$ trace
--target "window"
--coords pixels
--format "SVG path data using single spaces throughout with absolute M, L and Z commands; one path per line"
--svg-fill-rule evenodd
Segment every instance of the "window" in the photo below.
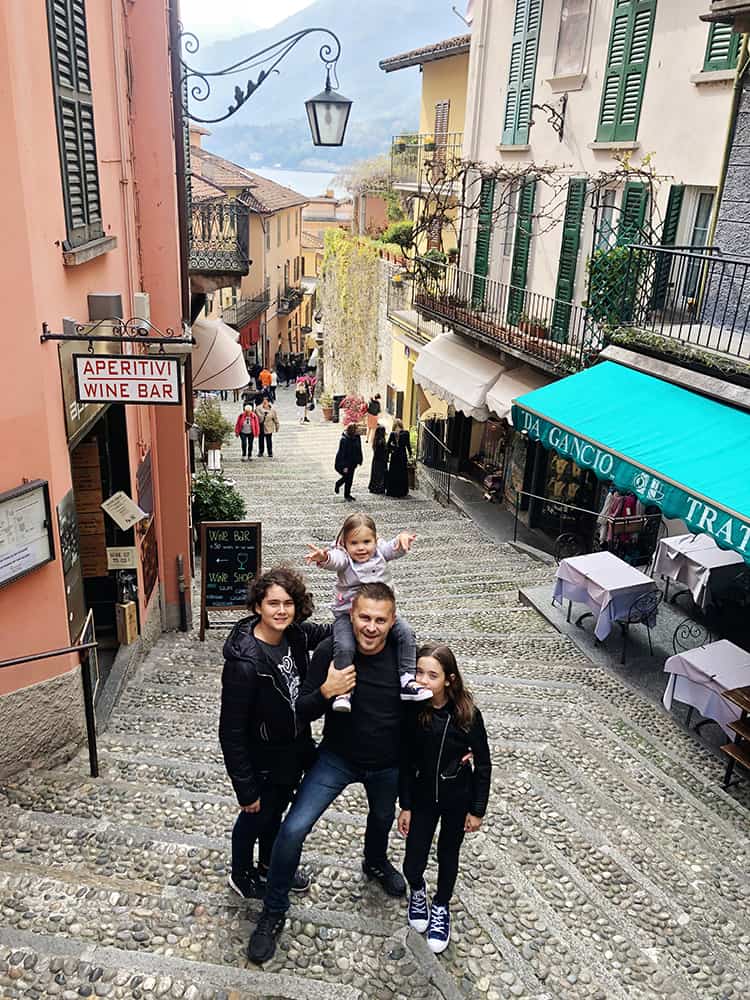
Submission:
M 615 0 L 607 64 L 605 72 L 597 136 L 598 142 L 635 141 L 637 134 L 654 24 L 656 0 Z
M 53 81 L 67 237 L 64 249 L 72 249 L 104 236 L 102 217 L 90 74 L 85 7 L 85 0 L 47 0 L 47 6 Z
M 502 253 L 503 257 L 510 257 L 512 253 L 516 221 L 517 202 L 518 196 L 517 185 L 511 182 L 507 185 L 505 193 L 503 196 L 503 206 L 501 218 L 501 225 L 503 234 Z
M 543 0 L 516 0 L 508 86 L 503 124 L 502 145 L 523 145 L 528 143 L 536 66 L 539 33 L 542 15 Z
M 277 249 L 281 244 L 281 216 L 277 215 L 276 219 L 277 227 L 276 225 L 277 233 L 277 239 L 276 241 L 277 245 Z
M 523 181 L 519 191 L 515 238 L 510 280 L 511 290 L 508 297 L 508 321 L 516 326 L 521 319 L 525 306 L 528 269 L 532 237 L 536 188 L 536 178 Z
M 291 238 L 291 213 L 287 212 L 286 215 L 286 238 L 288 242 Z
M 587 183 L 585 179 L 571 178 L 569 182 L 563 228 L 554 306 L 551 328 L 551 340 L 567 343 L 571 314 L 571 304 L 574 299 L 576 274 L 577 270 L 584 210 L 586 197 Z
M 616 239 L 613 220 L 617 193 L 615 189 L 607 189 L 602 192 L 599 205 L 596 250 L 607 249 L 614 245 Z
M 710 26 L 704 60 L 703 71 L 706 72 L 724 70 L 733 70 L 737 67 L 741 38 L 741 34 L 733 30 L 731 24 L 712 23 Z
M 266 251 L 270 251 L 271 247 L 271 220 L 267 218 L 265 226 L 265 245 Z
M 591 0 L 563 0 L 561 12 L 554 71 L 555 77 L 577 76 L 584 72 L 591 5 Z
M 295 222 L 295 237 L 299 235 L 299 227 L 300 211 L 295 210 L 294 214 Z

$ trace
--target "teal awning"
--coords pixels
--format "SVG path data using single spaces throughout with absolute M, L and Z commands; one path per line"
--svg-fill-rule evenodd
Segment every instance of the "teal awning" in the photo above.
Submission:
M 750 415 L 666 382 L 608 361 L 515 399 L 512 414 L 514 426 L 556 453 L 572 458 L 579 466 L 592 469 L 601 480 L 612 480 L 619 489 L 633 491 L 644 503 L 658 505 L 666 517 L 683 519 L 692 531 L 709 533 L 721 547 L 737 550 L 750 563 Z

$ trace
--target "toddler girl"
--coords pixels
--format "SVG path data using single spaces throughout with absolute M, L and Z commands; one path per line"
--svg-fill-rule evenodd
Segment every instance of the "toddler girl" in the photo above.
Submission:
M 465 833 L 479 830 L 487 806 L 491 776 L 491 759 L 482 716 L 464 685 L 453 653 L 447 645 L 431 642 L 418 649 L 417 682 L 432 691 L 432 703 L 422 709 L 409 728 L 400 780 L 398 829 L 407 839 L 403 873 L 411 889 L 408 910 L 408 924 L 420 933 L 427 931 L 427 944 L 436 955 L 446 949 L 450 939 L 450 902 L 457 877 L 460 849 Z M 438 822 L 441 826 L 437 844 L 438 873 L 437 890 L 429 907 L 424 876 L 430 850 Z
M 404 531 L 388 542 L 378 538 L 373 518 L 363 513 L 356 513 L 347 517 L 332 548 L 322 549 L 310 544 L 306 562 L 337 572 L 333 607 L 334 619 L 334 666 L 338 669 L 345 669 L 354 663 L 355 644 L 350 615 L 353 600 L 362 584 L 380 582 L 391 585 L 391 574 L 387 563 L 408 553 L 416 536 Z M 431 691 L 415 683 L 416 645 L 413 631 L 403 619 L 397 617 L 391 632 L 397 645 L 397 655 L 401 686 L 401 701 L 423 701 L 432 697 Z M 342 695 L 333 700 L 333 711 L 351 712 L 351 695 Z

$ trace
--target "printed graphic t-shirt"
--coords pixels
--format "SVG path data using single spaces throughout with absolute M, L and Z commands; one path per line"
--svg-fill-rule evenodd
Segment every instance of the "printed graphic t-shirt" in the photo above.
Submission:
M 279 645 L 272 645 L 256 638 L 259 643 L 281 674 L 287 687 L 292 705 L 296 704 L 300 688 L 300 677 L 287 640 L 283 639 Z

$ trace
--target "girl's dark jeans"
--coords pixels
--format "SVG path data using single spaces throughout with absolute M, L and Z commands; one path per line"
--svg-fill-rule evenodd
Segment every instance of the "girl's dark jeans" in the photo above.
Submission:
M 464 825 L 467 813 L 466 809 L 441 810 L 437 805 L 420 805 L 412 809 L 409 833 L 407 839 L 403 871 L 404 875 L 412 890 L 419 890 L 424 884 L 424 874 L 438 821 L 440 825 L 437 848 L 438 866 L 438 878 L 434 901 L 440 905 L 448 906 L 452 896 L 458 872 L 460 850 L 464 837 Z
M 248 874 L 254 867 L 254 853 L 256 842 L 259 843 L 258 861 L 266 868 L 270 865 L 272 849 L 285 811 L 291 800 L 295 786 L 279 785 L 263 783 L 260 794 L 261 810 L 257 813 L 240 812 L 235 822 L 232 834 L 232 875 L 236 877 Z

